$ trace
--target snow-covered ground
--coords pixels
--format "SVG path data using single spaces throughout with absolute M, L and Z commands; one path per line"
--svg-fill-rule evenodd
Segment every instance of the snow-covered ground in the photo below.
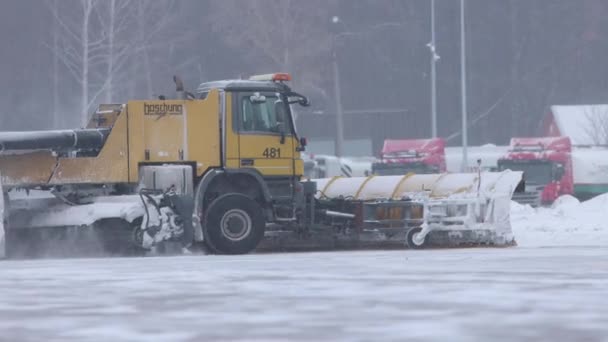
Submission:
M 608 337 L 608 255 L 603 248 L 584 247 L 560 248 L 516 248 L 409 251 L 374 251 L 230 256 L 10 261 L 0 263 L 0 340 L 7 341 L 285 341 L 289 340 L 402 341 L 430 340 L 443 341 L 599 341 Z
M 573 196 L 562 196 L 555 202 L 551 208 L 541 208 L 535 209 L 512 202 L 511 217 L 512 227 L 516 240 L 520 246 L 536 246 L 540 247 L 549 246 L 608 246 L 608 193 L 581 203 Z
M 287 341 L 329 340 L 334 341 L 513 341 L 608 341 L 608 228 L 608 195 L 583 203 L 565 196 L 552 208 L 535 209 L 513 204 L 512 223 L 518 246 L 511 248 L 494 248 L 271 254 L 236 256 L 205 256 L 7 261 L 0 263 L 0 341 Z

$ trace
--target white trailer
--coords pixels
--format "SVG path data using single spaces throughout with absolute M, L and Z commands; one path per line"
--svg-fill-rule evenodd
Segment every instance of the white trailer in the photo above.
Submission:
M 497 163 L 498 159 L 504 156 L 509 151 L 509 146 L 499 146 L 490 144 L 479 146 L 472 146 L 467 148 L 467 168 L 464 172 L 472 172 L 477 171 L 477 161 L 481 159 L 481 167 L 482 171 L 496 171 L 498 166 Z M 445 147 L 446 161 L 447 172 L 454 173 L 462 172 L 462 147 Z
M 315 155 L 310 158 L 313 162 L 309 164 L 312 168 L 309 178 L 329 178 L 337 176 L 350 177 L 365 177 L 371 175 L 372 165 L 377 159 L 373 157 L 344 157 L 340 158 L 335 156 L 327 155 Z
M 590 198 L 608 192 L 608 147 L 592 146 L 594 147 L 574 147 L 572 151 L 573 179 L 574 187 L 574 194 L 578 197 L 582 199 Z

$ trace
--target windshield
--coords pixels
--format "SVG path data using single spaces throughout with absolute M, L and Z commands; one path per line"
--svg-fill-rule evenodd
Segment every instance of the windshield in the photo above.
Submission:
M 250 132 L 266 132 L 281 133 L 282 128 L 285 133 L 291 133 L 292 124 L 289 115 L 289 107 L 279 94 L 264 94 L 254 93 L 256 94 L 242 96 L 240 106 L 241 112 L 239 126 L 239 131 Z
M 391 164 L 379 163 L 375 163 L 372 167 L 372 172 L 376 175 L 384 176 L 399 175 L 404 175 L 408 173 L 423 174 L 437 173 L 438 169 L 434 167 L 425 164 L 419 163 L 399 163 Z
M 526 160 L 524 161 L 503 161 L 499 162 L 499 169 L 504 170 L 509 169 L 515 171 L 523 171 L 526 183 L 545 185 L 552 181 L 552 163 L 543 161 L 534 161 Z

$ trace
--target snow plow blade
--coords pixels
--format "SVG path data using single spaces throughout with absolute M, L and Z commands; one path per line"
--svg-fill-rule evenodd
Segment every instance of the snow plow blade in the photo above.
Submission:
M 509 246 L 515 244 L 510 222 L 510 203 L 515 190 L 521 188 L 522 172 L 507 171 L 495 172 L 451 174 L 438 174 L 394 176 L 381 176 L 321 179 L 316 180 L 319 191 L 316 199 L 340 199 L 353 202 L 360 202 L 364 206 L 382 206 L 392 208 L 408 206 L 410 214 L 403 218 L 401 227 L 405 234 L 401 241 L 411 248 L 471 246 Z M 387 218 L 378 216 L 376 211 L 359 219 L 363 231 L 373 229 L 371 223 L 381 224 Z M 422 214 L 418 216 L 412 215 L 414 208 L 422 208 Z
M 92 257 L 113 255 L 131 254 L 126 252 L 131 246 L 133 231 L 131 224 L 143 211 L 137 196 L 117 196 L 110 201 L 98 200 L 89 204 L 79 205 L 70 205 L 52 196 L 49 192 L 44 191 L 11 192 L 10 213 L 6 218 L 11 227 L 6 232 L 6 258 L 70 257 Z
M 171 253 L 167 248 L 171 248 L 181 254 L 183 244 L 191 240 L 194 221 L 192 210 L 186 203 L 192 201 L 190 197 L 172 192 L 158 193 L 148 189 L 141 189 L 139 195 L 106 196 L 90 197 L 90 203 L 75 205 L 69 204 L 55 197 L 49 191 L 30 191 L 29 194 L 19 192 L 12 194 L 10 214 L 6 216 L 11 228 L 6 230 L 4 257 L 11 258 L 72 257 L 125 256 L 144 255 L 155 251 L 159 245 L 164 252 Z M 191 222 L 186 219 L 192 217 Z

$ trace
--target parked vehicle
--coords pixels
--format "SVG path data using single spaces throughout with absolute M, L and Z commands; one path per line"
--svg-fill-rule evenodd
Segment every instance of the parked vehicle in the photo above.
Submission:
M 372 172 L 377 175 L 404 175 L 408 173 L 422 174 L 441 173 L 446 172 L 445 149 L 445 143 L 444 139 L 438 138 L 433 139 L 392 140 L 385 140 L 381 155 L 380 161 L 376 162 L 372 165 Z

